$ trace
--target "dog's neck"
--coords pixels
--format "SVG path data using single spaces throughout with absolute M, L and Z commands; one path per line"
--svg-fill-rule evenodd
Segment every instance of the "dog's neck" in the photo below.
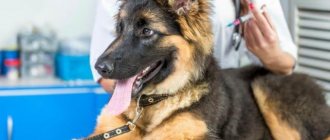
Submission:
M 137 123 L 137 125 L 141 130 L 145 132 L 149 132 L 153 130 L 159 126 L 163 122 L 168 118 L 176 113 L 176 112 L 181 111 L 190 107 L 195 103 L 197 103 L 203 97 L 209 93 L 211 88 L 210 88 L 212 81 L 213 81 L 217 71 L 219 70 L 216 60 L 213 56 L 208 56 L 204 62 L 205 68 L 203 72 L 203 76 L 197 81 L 191 83 L 187 83 L 186 86 L 171 96 L 161 101 L 156 104 L 146 107 L 144 109 L 142 116 Z M 130 105 L 127 111 L 123 114 L 127 119 L 132 120 L 135 116 L 135 110 L 137 106 L 136 100 L 133 100 Z
M 164 120 L 178 111 L 186 108 L 190 106 L 194 103 L 200 100 L 203 96 L 204 95 L 208 93 L 209 89 L 209 84 L 205 82 L 200 82 L 202 83 L 192 85 L 188 85 L 173 96 L 169 97 L 166 99 L 154 105 L 146 107 L 143 112 L 142 116 L 138 122 L 137 121 L 137 126 L 142 130 L 149 132 L 151 131 L 164 121 Z M 137 105 L 136 100 L 132 101 L 129 108 L 124 114 L 128 119 L 132 119 L 134 118 L 136 105 Z

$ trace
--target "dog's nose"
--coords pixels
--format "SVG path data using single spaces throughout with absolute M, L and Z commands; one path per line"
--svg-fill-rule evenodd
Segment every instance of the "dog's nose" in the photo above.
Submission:
M 101 62 L 96 63 L 95 68 L 101 76 L 105 77 L 109 77 L 113 71 L 114 69 L 114 67 L 112 63 L 109 63 L 105 61 L 101 61 Z

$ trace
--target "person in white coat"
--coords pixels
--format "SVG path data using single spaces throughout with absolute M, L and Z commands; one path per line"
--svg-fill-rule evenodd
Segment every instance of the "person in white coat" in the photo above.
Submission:
M 275 73 L 282 74 L 291 74 L 295 65 L 297 57 L 297 48 L 290 35 L 279 0 L 255 0 L 251 2 L 248 0 L 238 0 L 242 6 L 240 8 L 240 16 L 250 12 L 253 14 L 253 18 L 240 26 L 243 32 L 238 32 L 237 28 L 233 27 L 227 27 L 227 24 L 232 22 L 238 17 L 235 11 L 236 5 L 234 0 L 212 0 L 211 2 L 213 6 L 211 18 L 213 24 L 214 44 L 214 55 L 217 59 L 221 68 L 235 68 L 250 64 L 260 65 Z M 97 59 L 115 38 L 115 19 L 114 17 L 118 12 L 120 1 L 114 0 L 99 0 L 92 38 L 90 57 L 90 63 L 95 82 L 96 81 L 102 85 L 104 89 L 110 93 L 112 92 L 115 82 L 112 80 L 102 78 L 93 67 L 97 60 Z M 260 12 L 261 10 L 265 12 Z

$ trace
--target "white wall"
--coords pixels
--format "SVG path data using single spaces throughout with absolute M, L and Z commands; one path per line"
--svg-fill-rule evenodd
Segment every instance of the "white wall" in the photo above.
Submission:
M 11 38 L 13 38 L 18 30 L 28 24 L 47 24 L 54 28 L 58 33 L 59 36 L 63 38 L 71 38 L 80 36 L 88 34 L 88 36 L 91 32 L 94 19 L 96 4 L 97 0 L 0 0 L 0 46 L 7 42 Z
M 70 38 L 77 37 L 83 35 L 90 34 L 92 27 L 94 19 L 96 4 L 97 0 L 0 0 L 0 47 L 10 40 L 14 40 L 14 37 L 18 30 L 28 24 L 47 24 L 54 28 L 58 33 L 61 38 Z M 288 7 L 288 0 L 281 0 L 284 11 L 287 17 Z

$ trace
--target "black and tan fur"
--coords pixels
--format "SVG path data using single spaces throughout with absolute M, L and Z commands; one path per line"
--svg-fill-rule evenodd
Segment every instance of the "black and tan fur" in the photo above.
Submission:
M 213 49 L 211 27 L 209 17 L 211 7 L 208 0 L 123 0 L 117 19 L 118 23 L 117 30 L 118 35 L 116 39 L 99 59 L 99 62 L 115 63 L 112 74 L 99 72 L 104 78 L 124 79 L 133 76 L 155 60 L 163 59 L 165 63 L 160 72 L 150 81 L 146 83 L 140 94 L 170 94 L 175 95 L 145 109 L 142 118 L 137 122 L 138 127 L 132 132 L 112 139 L 142 140 L 198 140 L 207 139 L 230 140 L 266 140 L 270 139 L 283 140 L 323 140 L 330 136 L 330 109 L 326 104 L 322 89 L 310 78 L 303 74 L 295 74 L 288 76 L 275 75 L 262 68 L 253 66 L 237 69 L 220 70 L 212 54 Z M 105 108 L 99 117 L 94 135 L 102 133 L 123 125 L 129 120 L 133 118 L 137 100 L 133 100 L 128 110 L 120 116 L 111 116 Z M 154 34 L 146 37 L 140 33 L 146 28 L 153 30 Z

